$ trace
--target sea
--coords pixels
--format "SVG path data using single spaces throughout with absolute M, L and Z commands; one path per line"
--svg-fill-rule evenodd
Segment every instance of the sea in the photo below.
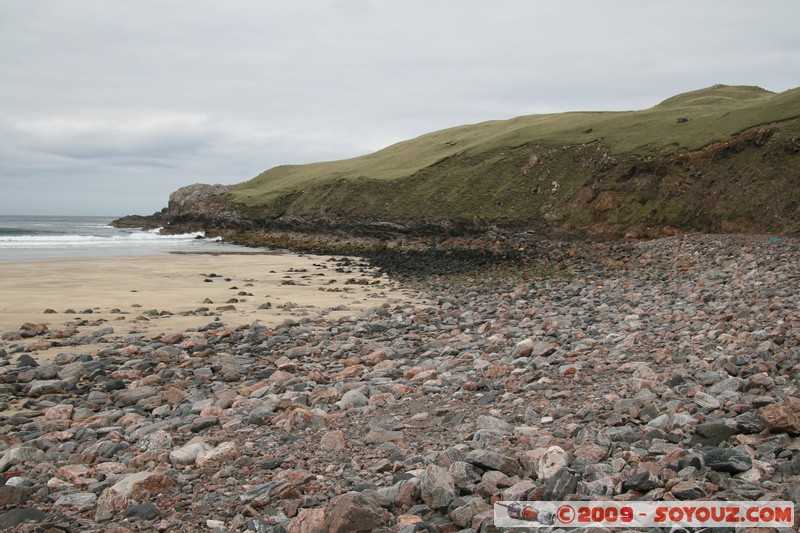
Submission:
M 0 216 L 0 260 L 35 259 L 155 255 L 177 253 L 231 253 L 249 251 L 253 249 L 222 242 L 218 239 L 205 239 L 203 232 L 198 232 L 174 235 L 161 235 L 158 230 L 144 230 L 129 228 L 114 228 L 110 224 L 116 217 L 86 216 Z

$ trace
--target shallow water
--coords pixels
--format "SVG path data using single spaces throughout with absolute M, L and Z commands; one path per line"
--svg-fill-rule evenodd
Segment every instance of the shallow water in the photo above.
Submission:
M 109 225 L 114 217 L 20 216 L 0 216 L 0 260 L 88 257 L 152 255 L 175 253 L 231 252 L 253 250 L 247 248 L 204 238 L 202 232 L 173 235 L 160 235 L 157 230 L 144 231 L 131 228 L 115 228 Z

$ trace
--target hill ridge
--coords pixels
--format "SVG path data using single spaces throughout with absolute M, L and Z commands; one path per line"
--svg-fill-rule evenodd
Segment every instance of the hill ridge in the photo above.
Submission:
M 655 235 L 677 231 L 800 233 L 800 212 L 795 198 L 800 196 L 800 87 L 776 94 L 756 86 L 717 85 L 672 96 L 650 108 L 637 111 L 581 111 L 526 116 L 468 124 L 432 132 L 351 159 L 274 167 L 226 192 L 198 202 L 172 219 L 173 225 L 265 229 L 288 225 L 313 231 L 315 224 L 346 228 L 386 223 L 408 228 L 435 226 L 481 228 L 493 226 L 604 238 L 628 234 Z

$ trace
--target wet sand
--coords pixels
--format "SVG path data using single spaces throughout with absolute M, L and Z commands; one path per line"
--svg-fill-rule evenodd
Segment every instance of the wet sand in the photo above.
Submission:
M 340 258 L 282 253 L 255 253 L 251 254 L 181 254 L 154 256 L 83 258 L 0 261 L 0 333 L 16 332 L 24 323 L 45 324 L 51 332 L 76 327 L 85 335 L 102 328 L 112 327 L 115 335 L 136 334 L 151 338 L 170 332 L 183 332 L 201 327 L 217 319 L 227 326 L 236 327 L 259 320 L 267 326 L 280 324 L 287 320 L 301 321 L 306 317 L 313 319 L 323 316 L 337 317 L 356 314 L 367 308 L 408 300 L 405 294 L 391 286 L 387 278 L 378 276 L 355 258 L 348 264 Z M 0 345 L 7 350 L 13 345 L 40 343 L 38 349 L 28 351 L 38 360 L 45 360 L 66 349 L 59 347 L 46 348 L 46 335 L 27 339 L 4 339 Z M 92 346 L 75 346 L 68 350 L 92 352 Z

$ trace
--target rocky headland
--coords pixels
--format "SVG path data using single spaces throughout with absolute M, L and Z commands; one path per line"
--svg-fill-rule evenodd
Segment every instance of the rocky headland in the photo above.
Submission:
M 490 236 L 498 232 L 515 235 L 534 231 L 540 238 L 609 240 L 629 237 L 652 238 L 688 232 L 800 234 L 800 204 L 796 201 L 800 168 L 800 88 L 776 94 L 757 87 L 719 85 L 674 96 L 648 109 L 625 112 L 582 112 L 527 116 L 456 127 L 423 135 L 363 156 L 345 160 L 275 167 L 245 182 L 230 186 L 197 184 L 181 188 L 170 196 L 168 206 L 150 219 L 125 216 L 117 225 L 163 227 L 166 232 L 206 231 L 260 245 L 282 240 L 289 246 L 312 239 L 334 250 L 350 239 L 354 251 L 418 238 Z M 374 239 L 366 244 L 353 237 Z

